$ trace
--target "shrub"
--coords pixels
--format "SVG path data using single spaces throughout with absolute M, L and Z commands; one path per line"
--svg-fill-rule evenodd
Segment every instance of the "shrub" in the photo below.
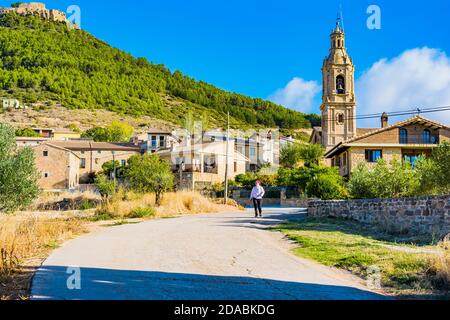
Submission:
M 40 135 L 33 130 L 29 128 L 25 128 L 23 129 L 17 129 L 15 132 L 15 136 L 18 137 L 40 137 Z
M 116 193 L 117 189 L 117 183 L 115 180 L 111 180 L 103 174 L 99 174 L 95 179 L 95 183 L 103 199 L 107 201 Z
M 150 207 L 145 207 L 147 208 L 138 208 L 134 209 L 130 215 L 130 218 L 145 218 L 152 217 L 156 215 L 156 211 L 155 209 Z
M 450 193 L 450 143 L 444 142 L 433 150 L 432 156 L 428 159 L 423 159 L 419 160 L 416 166 L 418 175 L 420 180 L 421 188 L 420 192 L 423 194 L 446 194 Z
M 97 203 L 88 199 L 82 199 L 80 203 L 78 209 L 82 211 L 87 210 L 93 209 L 97 207 Z
M 287 145 L 281 149 L 280 164 L 282 167 L 292 169 L 296 168 L 301 159 L 301 145 L 297 144 L 289 144 Z
M 420 185 L 420 181 L 416 172 L 408 162 L 403 162 L 395 159 L 389 163 L 383 160 L 378 161 L 373 169 L 369 169 L 365 163 L 361 163 L 353 173 L 349 181 L 348 186 L 349 191 L 352 198 L 360 199 L 365 198 L 388 198 L 413 196 L 418 193 Z
M 67 129 L 69 129 L 76 133 L 81 133 L 81 132 L 80 128 L 75 124 L 73 123 L 68 125 L 67 124 Z
M 324 149 L 321 145 L 315 144 L 302 144 L 304 145 L 293 143 L 295 144 L 290 144 L 282 148 L 281 152 L 280 163 L 283 168 L 293 169 L 298 167 L 301 160 L 308 167 L 319 164 L 324 155 Z
M 337 168 L 331 168 L 320 166 L 314 166 L 310 168 L 303 168 L 301 175 L 301 180 L 303 184 L 306 184 L 303 190 L 304 190 L 309 197 L 315 197 L 324 200 L 344 199 L 348 197 L 347 191 L 344 186 L 344 180 L 339 174 Z
M 40 192 L 38 181 L 39 174 L 35 166 L 35 158 L 33 150 L 30 148 L 17 149 L 16 145 L 14 129 L 8 125 L 0 124 L 0 212 L 5 212 L 10 213 L 20 208 L 28 206 L 36 199 Z

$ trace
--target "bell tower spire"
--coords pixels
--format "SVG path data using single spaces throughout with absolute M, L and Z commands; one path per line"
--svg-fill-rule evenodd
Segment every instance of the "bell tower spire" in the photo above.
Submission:
M 321 110 L 322 114 L 322 143 L 326 149 L 330 149 L 335 145 L 356 136 L 356 102 L 354 88 L 354 67 L 353 62 L 346 49 L 345 34 L 342 24 L 342 19 L 338 16 L 335 27 L 332 31 L 330 36 L 331 42 L 329 54 L 325 59 L 322 67 L 323 83 L 323 94 Z

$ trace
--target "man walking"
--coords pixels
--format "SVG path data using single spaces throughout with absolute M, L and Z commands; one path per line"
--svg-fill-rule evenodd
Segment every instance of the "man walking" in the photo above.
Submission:
M 255 218 L 262 217 L 262 200 L 265 194 L 265 190 L 264 189 L 261 185 L 261 181 L 257 180 L 256 182 L 256 186 L 252 189 L 251 195 L 251 199 L 253 202 L 255 210 Z

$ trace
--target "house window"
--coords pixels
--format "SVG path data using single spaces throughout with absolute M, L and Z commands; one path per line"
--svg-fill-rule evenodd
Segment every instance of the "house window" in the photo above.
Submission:
M 340 113 L 341 114 L 338 114 L 337 118 L 337 122 L 339 125 L 343 125 L 344 123 L 344 114 Z
M 343 166 L 346 167 L 347 165 L 347 153 L 344 153 L 343 156 Z
M 420 155 L 412 154 L 408 154 L 410 155 L 404 155 L 404 159 L 406 163 L 407 162 L 410 163 L 412 167 L 416 167 L 415 166 L 416 163 L 420 157 Z
M 126 166 L 126 160 L 121 160 L 121 165 L 122 167 Z
M 99 159 L 97 157 L 95 160 L 95 164 L 99 165 L 97 164 L 99 164 Z
M 86 167 L 86 160 L 85 158 L 81 158 L 80 161 L 80 168 L 85 169 Z
M 408 142 L 408 132 L 405 128 L 401 128 L 400 131 L 400 144 L 407 144 Z
M 426 144 L 430 144 L 431 142 L 431 134 L 430 130 L 426 129 L 425 129 L 423 133 L 423 143 Z
M 366 150 L 365 153 L 365 157 L 367 162 L 372 163 L 374 163 L 381 159 L 382 159 L 382 150 Z
M 151 139 L 151 146 L 152 148 L 156 148 L 157 146 L 157 138 L 156 136 L 152 136 Z
M 164 136 L 160 136 L 160 141 L 159 146 L 161 147 L 165 147 L 165 137 Z
M 238 171 L 238 167 L 237 162 L 234 162 L 234 172 L 237 172 Z
M 43 151 L 43 155 L 44 157 L 48 157 L 49 154 L 48 151 Z
M 256 156 L 256 148 L 252 148 L 254 147 L 250 148 L 250 156 L 252 157 Z

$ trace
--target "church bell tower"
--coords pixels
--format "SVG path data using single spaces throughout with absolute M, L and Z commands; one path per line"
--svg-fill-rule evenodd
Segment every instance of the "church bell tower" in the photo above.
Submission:
M 323 81 L 323 95 L 321 108 L 322 118 L 322 144 L 328 151 L 337 144 L 356 136 L 356 104 L 354 82 L 354 67 L 352 59 L 347 53 L 345 45 L 345 34 L 338 18 L 335 29 L 331 32 L 331 47 L 328 57 L 325 58 L 322 69 Z

